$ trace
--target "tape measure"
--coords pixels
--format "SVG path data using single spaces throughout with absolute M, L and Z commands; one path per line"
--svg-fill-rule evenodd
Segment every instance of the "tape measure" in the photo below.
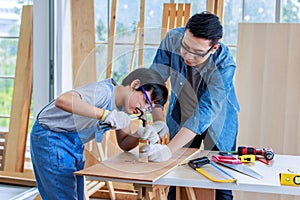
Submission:
M 300 174 L 292 173 L 280 173 L 280 183 L 281 185 L 294 186 L 300 186 Z
M 242 160 L 240 161 L 244 163 L 253 162 L 256 160 L 256 156 L 254 155 L 241 155 L 243 156 L 239 156 L 239 159 Z

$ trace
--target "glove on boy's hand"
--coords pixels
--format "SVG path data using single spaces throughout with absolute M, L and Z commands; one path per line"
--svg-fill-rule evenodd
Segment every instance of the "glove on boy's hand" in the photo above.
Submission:
M 129 126 L 130 124 L 131 119 L 129 115 L 124 112 L 115 110 L 110 111 L 106 110 L 105 110 L 103 115 L 105 116 L 101 117 L 103 122 L 111 125 L 111 126 L 117 130 L 120 129 L 122 129 Z
M 152 162 L 161 162 L 169 160 L 172 156 L 172 152 L 171 151 L 168 147 L 167 145 L 155 144 L 151 144 L 143 147 L 141 151 L 143 153 L 140 153 L 141 157 L 145 157 L 148 156 L 148 160 Z
M 166 124 L 162 121 L 156 121 L 158 122 L 154 122 L 153 124 L 146 127 L 139 127 L 137 131 L 137 133 L 139 136 L 141 138 L 150 142 L 150 144 L 154 144 L 158 142 L 159 141 L 159 137 L 164 137 L 169 131 L 169 130 Z

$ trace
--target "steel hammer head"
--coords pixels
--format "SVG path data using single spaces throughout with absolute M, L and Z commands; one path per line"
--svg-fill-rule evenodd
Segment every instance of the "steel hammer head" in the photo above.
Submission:
M 138 111 L 139 109 L 140 115 L 138 115 L 138 119 L 142 120 L 142 126 L 145 127 L 146 127 L 147 121 L 147 117 L 145 112 L 141 109 L 137 107 L 136 108 Z

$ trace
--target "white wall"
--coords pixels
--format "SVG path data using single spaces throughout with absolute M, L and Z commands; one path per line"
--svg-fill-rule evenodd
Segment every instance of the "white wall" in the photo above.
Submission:
M 36 117 L 37 113 L 46 105 L 49 103 L 49 64 L 50 60 L 49 51 L 50 46 L 49 43 L 49 17 L 50 11 L 49 0 L 34 0 L 33 35 L 33 66 L 34 70 L 33 77 L 34 75 L 33 86 L 34 110 L 34 116 Z M 70 10 L 70 0 L 62 0 L 60 1 L 55 1 L 54 10 L 55 10 L 54 29 L 54 68 L 55 72 L 54 77 L 54 98 L 63 92 L 72 89 L 72 62 L 71 39 Z
M 36 115 L 42 107 L 44 107 L 49 101 L 49 4 L 48 0 L 34 0 L 33 13 L 33 88 L 34 110 L 34 115 L 36 118 Z

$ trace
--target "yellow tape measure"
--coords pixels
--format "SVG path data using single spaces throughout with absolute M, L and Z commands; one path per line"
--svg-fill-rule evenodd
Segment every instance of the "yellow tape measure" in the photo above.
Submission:
M 256 159 L 255 155 L 241 155 L 243 156 L 239 156 L 239 159 L 242 161 L 240 162 L 246 163 L 250 162 L 254 162 Z
M 294 186 L 300 186 L 300 174 L 292 173 L 280 173 L 280 183 L 281 185 Z

